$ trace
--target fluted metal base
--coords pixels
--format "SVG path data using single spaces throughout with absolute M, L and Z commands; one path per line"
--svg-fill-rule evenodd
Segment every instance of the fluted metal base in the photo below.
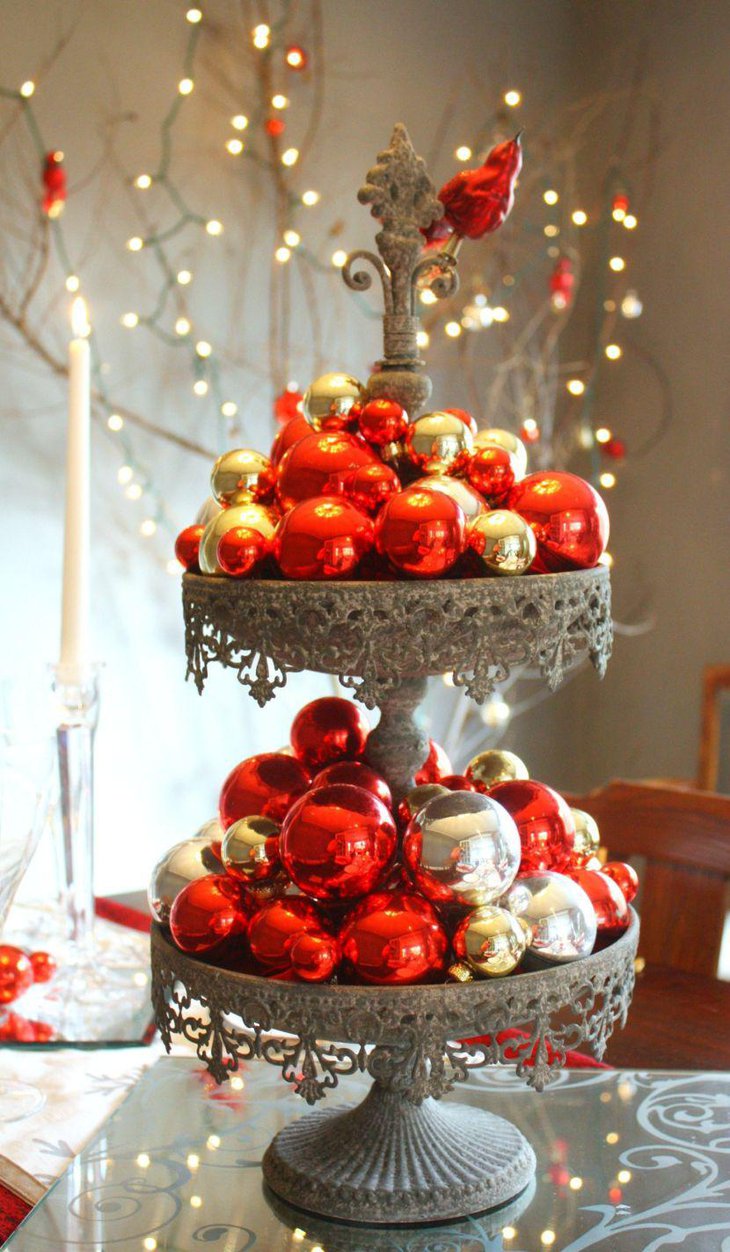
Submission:
M 462 1217 L 502 1205 L 517 1196 L 529 1183 L 535 1171 L 535 1153 L 522 1135 L 510 1122 L 480 1109 L 428 1099 L 416 1106 L 399 1093 L 375 1083 L 366 1099 L 355 1109 L 314 1112 L 285 1127 L 273 1140 L 263 1160 L 263 1172 L 269 1187 L 287 1203 L 327 1217 L 369 1223 L 424 1223 Z

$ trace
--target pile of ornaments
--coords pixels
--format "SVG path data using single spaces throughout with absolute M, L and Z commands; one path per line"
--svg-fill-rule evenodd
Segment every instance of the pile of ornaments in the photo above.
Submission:
M 608 543 L 609 521 L 605 503 L 589 483 L 572 473 L 546 470 L 528 475 L 525 444 L 511 432 L 497 428 L 478 431 L 474 418 L 462 408 L 431 412 L 410 420 L 401 403 L 387 398 L 368 399 L 364 386 L 346 373 L 332 372 L 317 379 L 289 412 L 268 457 L 251 449 L 230 450 L 216 460 L 211 477 L 213 499 L 204 505 L 195 525 L 186 527 L 177 538 L 175 552 L 186 571 L 235 577 L 281 577 L 298 580 L 467 577 L 548 573 L 595 567 Z
M 341 698 L 322 698 L 302 707 L 291 727 L 291 749 L 249 756 L 230 772 L 220 793 L 219 814 L 192 839 L 173 847 L 155 867 L 149 889 L 150 910 L 181 950 L 232 969 L 281 979 L 398 985 L 509 975 L 520 968 L 575 960 L 615 940 L 627 928 L 638 881 L 632 866 L 598 860 L 599 832 L 590 815 L 571 808 L 552 788 L 530 779 L 522 760 L 508 751 L 488 750 L 473 758 L 463 775 L 455 775 L 442 748 L 433 742 L 413 788 L 395 808 L 387 782 L 367 764 L 369 723 L 355 704 Z
M 49 982 L 57 971 L 56 960 L 46 951 L 34 951 L 29 953 L 14 945 L 0 943 L 0 1009 L 16 1001 L 35 984 Z M 26 1018 L 14 1012 L 4 1012 L 0 1018 L 0 1042 L 49 1042 L 55 1038 L 55 1032 L 47 1023 Z

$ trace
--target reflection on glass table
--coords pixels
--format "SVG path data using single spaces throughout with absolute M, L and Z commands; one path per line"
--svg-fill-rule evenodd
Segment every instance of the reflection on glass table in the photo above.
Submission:
M 564 1071 L 544 1094 L 532 1092 L 506 1068 L 475 1075 L 458 1097 L 478 1105 L 489 1091 L 489 1108 L 517 1122 L 539 1155 L 535 1184 L 507 1208 L 460 1222 L 426 1228 L 370 1228 L 332 1223 L 289 1208 L 263 1190 L 260 1161 L 271 1136 L 290 1118 L 289 1095 L 275 1073 L 248 1069 L 220 1088 L 192 1060 L 163 1059 L 150 1069 L 113 1117 L 5 1245 L 12 1252 L 113 1248 L 118 1252 L 192 1252 L 199 1244 L 221 1252 L 294 1252 L 379 1252 L 540 1252 L 545 1247 L 561 1252 L 646 1252 L 651 1248 L 682 1246 L 690 1252 L 725 1252 L 730 1225 L 728 1170 L 730 1134 L 730 1074 Z M 359 1100 L 367 1082 L 352 1078 L 352 1099 Z

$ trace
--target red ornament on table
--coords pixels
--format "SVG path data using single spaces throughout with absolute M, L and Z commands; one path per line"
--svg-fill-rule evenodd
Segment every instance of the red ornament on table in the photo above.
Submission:
M 569 864 L 575 837 L 575 824 L 570 808 L 562 796 L 546 785 L 529 779 L 515 779 L 496 784 L 486 793 L 505 808 L 512 816 L 519 832 L 522 848 L 520 873 L 535 873 L 546 870 L 562 871 Z
M 441 492 L 412 487 L 404 489 L 385 503 L 375 522 L 375 539 L 377 551 L 388 559 L 397 569 L 419 578 L 434 578 L 443 574 L 453 566 L 465 549 L 466 520 L 463 510 L 451 497 Z
M 195 954 L 212 951 L 231 939 L 245 935 L 250 907 L 241 884 L 227 875 L 209 875 L 190 882 L 180 891 L 174 900 L 170 914 L 170 930 L 176 946 L 184 952 Z
M 609 519 L 605 504 L 600 496 L 590 484 L 576 475 L 563 471 L 542 471 L 528 476 L 513 487 L 507 499 L 507 507 L 523 516 L 533 530 L 538 545 L 537 562 L 546 572 L 558 572 L 572 569 L 593 568 L 605 550 L 609 536 Z
M 397 986 L 407 985 L 435 979 L 443 974 L 448 950 L 448 939 L 435 911 L 429 902 L 414 892 L 397 890 L 376 893 L 364 900 L 349 917 L 340 935 L 344 965 L 351 972 L 368 983 Z
M 591 869 L 570 869 L 567 875 L 580 885 L 589 897 L 596 914 L 599 936 L 604 942 L 609 942 L 616 938 L 628 927 L 630 920 L 630 912 L 625 898 L 620 888 L 614 880 L 603 872 Z
M 459 418 L 468 428 L 473 436 L 478 435 L 478 428 L 477 423 L 472 414 L 465 410 L 460 408 L 451 408 L 444 411 Z
M 304 500 L 319 496 L 340 495 L 344 493 L 346 481 L 353 471 L 376 460 L 375 453 L 363 439 L 348 432 L 313 431 L 309 427 L 309 433 L 295 443 L 283 456 L 279 464 L 277 488 L 277 497 L 283 509 L 288 509 Z
M 57 219 L 63 211 L 67 196 L 67 188 L 66 173 L 63 165 L 64 155 L 62 151 L 56 150 L 48 153 L 45 158 L 42 175 L 44 191 L 42 202 L 42 210 L 49 219 Z
M 482 166 L 476 169 L 461 171 L 439 190 L 438 197 L 444 206 L 444 220 L 458 236 L 478 239 L 500 227 L 513 207 L 516 181 L 522 166 L 522 150 L 519 134 L 513 139 L 499 144 L 491 150 Z
M 270 456 L 271 463 L 275 466 L 279 464 L 285 453 L 299 440 L 312 433 L 311 427 L 302 413 L 298 412 L 288 419 L 276 436 L 272 445 Z
M 287 388 L 276 397 L 273 404 L 273 412 L 275 420 L 283 427 L 292 420 L 301 414 L 301 403 L 304 396 L 295 387 L 291 389 Z
M 334 936 L 324 933 L 305 932 L 297 935 L 291 943 L 290 956 L 292 970 L 300 979 L 310 982 L 323 982 L 331 978 L 338 967 L 341 957 L 339 942 Z
M 602 866 L 600 871 L 614 881 L 621 891 L 627 903 L 630 904 L 635 898 L 639 888 L 639 878 L 635 869 L 629 863 L 615 862 L 607 862 Z
M 288 970 L 291 965 L 291 947 L 297 936 L 307 933 L 321 935 L 326 933 L 321 916 L 312 904 L 300 897 L 282 897 L 267 903 L 253 915 L 249 925 L 248 940 L 252 955 L 267 971 L 273 973 Z
M 386 501 L 401 490 L 401 482 L 395 470 L 390 466 L 380 461 L 363 466 L 349 473 L 343 481 L 343 492 L 347 499 L 362 511 L 370 515 L 375 515 Z
M 392 796 L 389 786 L 383 777 L 361 760 L 352 761 L 342 760 L 326 767 L 317 774 L 312 784 L 312 790 L 337 783 L 353 785 L 365 790 L 377 797 L 386 807 L 392 809 Z
M 466 476 L 470 485 L 491 501 L 497 504 L 503 501 L 515 483 L 515 468 L 514 459 L 508 450 L 501 446 L 495 444 L 481 446 L 475 450 L 467 465 Z
M 293 806 L 282 827 L 279 846 L 281 861 L 290 878 L 304 893 L 321 902 L 351 901 L 366 895 L 382 882 L 396 849 L 396 828 L 391 812 L 370 792 L 349 784 L 334 784 L 310 791 Z
M 324 697 L 306 704 L 296 716 L 291 726 L 291 745 L 296 758 L 310 769 L 320 769 L 335 762 L 362 756 L 370 729 L 366 716 L 353 702 L 337 697 Z
M 408 415 L 402 405 L 392 399 L 378 398 L 366 402 L 359 414 L 358 423 L 360 432 L 364 439 L 378 446 L 401 440 L 405 434 L 408 424 Z
M 323 580 L 351 577 L 362 559 L 373 547 L 374 533 L 372 520 L 346 499 L 336 496 L 319 496 L 303 500 L 288 511 L 279 524 L 273 542 L 274 556 L 284 576 L 291 579 Z
M 415 774 L 413 783 L 418 786 L 429 783 L 442 783 L 443 777 L 453 774 L 453 768 L 450 760 L 444 748 L 433 739 L 429 739 L 429 751 L 425 762 Z
M 0 1005 L 10 1003 L 19 997 L 30 988 L 34 981 L 34 976 L 31 961 L 25 952 L 13 945 L 1 944 L 0 949 Z
M 199 572 L 198 560 L 200 544 L 205 529 L 204 525 L 191 525 L 182 530 L 177 537 L 175 543 L 175 556 L 180 563 L 187 572 Z
M 245 759 L 232 770 L 224 782 L 219 799 L 219 815 L 221 825 L 225 831 L 235 822 L 245 817 L 257 815 L 268 817 L 277 822 L 282 821 L 295 801 L 307 790 L 311 782 L 310 772 L 300 761 L 291 756 L 280 753 L 261 753 Z
M 218 543 L 217 554 L 218 563 L 224 572 L 235 577 L 244 577 L 250 574 L 265 561 L 271 550 L 271 545 L 268 539 L 260 532 L 244 526 L 239 526 L 225 532 Z
M 54 957 L 50 953 L 43 951 L 35 951 L 30 953 L 29 959 L 32 967 L 34 981 L 37 983 L 45 983 L 51 980 L 57 971 L 57 963 Z

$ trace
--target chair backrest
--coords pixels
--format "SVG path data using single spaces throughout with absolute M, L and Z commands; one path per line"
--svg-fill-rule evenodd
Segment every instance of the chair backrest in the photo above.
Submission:
M 717 790 L 721 764 L 721 754 L 724 750 L 727 760 L 728 745 L 721 742 L 722 720 L 721 700 L 724 693 L 730 692 L 730 666 L 725 665 L 706 666 L 703 672 L 703 685 L 700 742 L 697 783 L 698 788 L 711 791 Z
M 590 813 L 598 823 L 602 846 L 608 849 L 609 859 L 624 860 L 639 856 L 645 859 L 640 896 L 641 927 L 640 954 L 653 963 L 710 976 L 716 975 L 725 917 L 726 888 L 730 875 L 730 796 L 643 782 L 614 781 L 586 795 L 570 797 L 570 803 Z

